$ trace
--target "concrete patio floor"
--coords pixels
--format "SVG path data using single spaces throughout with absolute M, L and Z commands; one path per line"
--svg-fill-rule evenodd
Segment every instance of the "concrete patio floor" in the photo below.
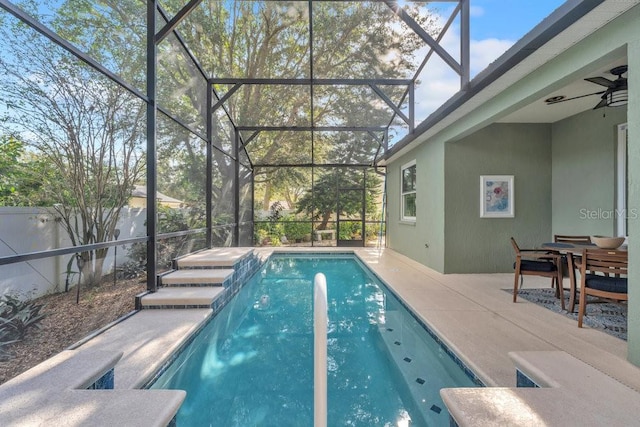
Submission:
M 520 298 L 514 305 L 510 293 L 503 291 L 513 287 L 514 273 L 494 274 L 441 274 L 391 250 L 359 249 L 355 252 L 382 279 L 429 325 L 488 386 L 515 387 L 515 367 L 507 352 L 538 350 L 562 350 L 635 390 L 640 392 L 640 369 L 626 360 L 627 342 L 595 329 L 577 327 L 577 322 L 561 314 L 556 313 Z M 525 277 L 524 287 L 531 288 L 549 287 L 551 282 L 547 278 Z

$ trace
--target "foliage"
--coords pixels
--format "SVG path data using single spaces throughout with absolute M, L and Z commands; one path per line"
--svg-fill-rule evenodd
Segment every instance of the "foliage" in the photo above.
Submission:
M 279 221 L 282 217 L 282 212 L 284 208 L 281 203 L 277 201 L 272 204 L 270 208 L 270 213 L 266 220 L 273 224 L 274 224 Z
M 123 264 L 119 267 L 118 278 L 121 279 L 132 279 L 142 277 L 145 273 L 145 265 L 144 258 L 142 261 L 138 260 L 139 261 L 130 260 Z M 146 251 L 145 253 L 145 259 L 146 257 Z
M 367 173 L 365 189 L 365 173 L 358 169 L 342 168 L 335 170 L 331 173 L 325 173 L 314 184 L 313 191 L 309 190 L 299 201 L 296 213 L 306 212 L 316 220 L 321 219 L 321 223 L 318 228 L 324 231 L 332 214 L 336 213 L 345 216 L 360 216 L 363 208 L 362 190 L 365 194 L 365 213 L 371 215 L 375 214 L 377 209 L 376 200 L 380 192 L 379 188 L 380 180 L 375 173 Z M 356 188 L 360 191 L 350 191 Z
M 282 215 L 284 208 L 280 202 L 274 202 L 271 206 L 266 221 L 258 221 L 254 223 L 254 240 L 256 244 L 269 244 L 275 246 L 279 246 L 282 242 L 283 238 L 290 240 L 303 237 L 304 233 L 298 231 L 299 228 L 297 223 L 291 221 L 296 219 L 288 215 Z
M 377 239 L 380 232 L 381 231 L 380 224 L 366 224 L 365 227 L 365 231 L 366 239 L 368 240 Z M 386 229 L 385 225 L 383 223 L 382 230 L 383 234 L 385 233 L 385 229 Z
M 49 182 L 59 180 L 59 175 L 45 157 L 28 151 L 24 142 L 12 135 L 0 135 L 0 206 L 50 206 L 55 202 L 47 196 L 43 187 Z
M 341 222 L 339 226 L 339 234 L 338 239 L 343 240 L 361 240 L 362 223 L 354 221 L 347 221 L 345 222 Z
M 144 102 L 7 14 L 2 24 L 0 70 L 3 77 L 1 130 L 24 141 L 25 152 L 8 147 L 8 163 L 25 165 L 2 176 L 0 191 L 12 196 L 7 203 L 54 203 L 74 246 L 112 240 L 121 207 L 127 202 L 130 191 L 144 173 Z M 185 18 L 180 27 L 181 37 L 210 76 L 309 78 L 308 11 L 304 2 L 203 2 Z M 317 78 L 407 76 L 416 66 L 414 54 L 425 45 L 411 29 L 401 24 L 384 2 L 363 3 L 357 7 L 339 2 L 313 2 L 314 30 L 319 36 L 314 41 L 314 73 Z M 206 169 L 206 143 L 185 128 L 204 134 L 207 95 L 205 78 L 173 34 L 158 45 L 158 104 L 182 120 L 183 127 L 158 114 L 158 187 L 203 212 Z M 145 2 L 27 0 L 19 3 L 26 11 L 129 84 L 145 91 Z M 246 147 L 257 164 L 347 163 L 371 158 L 379 146 L 362 144 L 360 138 L 343 139 L 331 134 L 327 144 L 316 143 L 312 154 L 308 133 L 279 131 L 262 133 Z M 309 125 L 309 91 L 286 85 L 242 85 L 224 108 L 236 122 L 290 126 Z M 274 194 L 281 195 L 292 206 L 305 200 L 299 212 L 322 217 L 322 229 L 338 207 L 331 207 L 331 183 L 317 182 L 318 200 L 310 200 L 311 168 L 282 168 L 263 169 L 256 182 L 264 187 L 262 202 L 268 206 Z M 388 119 L 393 115 L 384 102 L 372 102 L 370 86 L 346 88 L 351 96 L 339 97 L 318 87 L 313 113 L 315 124 L 359 125 L 364 121 Z M 234 163 L 230 158 L 234 138 L 232 125 L 221 108 L 213 116 L 213 216 L 218 226 L 232 222 L 234 187 Z M 83 253 L 82 279 L 92 281 L 100 275 L 107 248 Z M 199 227 L 203 216 L 196 215 L 179 218 L 177 212 L 166 232 Z M 435 17 L 410 13 L 431 35 L 436 35 Z M 184 0 L 165 0 L 162 7 L 174 14 L 184 6 Z M 28 169 L 43 177 L 30 192 Z M 347 215 L 356 208 L 345 198 L 339 209 Z M 213 231 L 219 241 L 229 241 L 226 228 Z M 398 99 L 398 87 L 384 88 L 389 98 Z M 274 221 L 269 232 L 282 233 Z M 228 87 L 218 85 L 215 92 L 222 94 Z M 374 212 L 368 207 L 371 189 L 367 189 L 367 212 Z
M 145 105 L 128 91 L 94 70 L 72 55 L 42 38 L 36 32 L 17 22 L 10 21 L 0 29 L 0 48 L 3 52 L 0 62 L 0 71 L 3 75 L 3 89 L 0 93 L 0 102 L 7 106 L 0 121 L 6 134 L 19 135 L 27 150 L 47 165 L 54 172 L 42 176 L 41 198 L 53 202 L 55 212 L 74 246 L 86 245 L 112 240 L 121 209 L 128 202 L 133 186 L 144 173 L 144 129 Z M 115 53 L 100 55 L 99 43 L 104 43 L 98 37 L 89 42 L 83 20 L 92 13 L 81 14 L 80 9 L 92 10 L 99 7 L 86 2 L 75 8 L 65 7 L 48 24 L 66 35 L 71 42 L 89 43 L 88 51 L 106 62 L 115 59 Z M 85 283 L 99 282 L 108 247 L 82 253 L 81 280 Z M 104 24 L 108 21 L 106 9 L 93 15 Z M 38 14 L 38 5 L 26 3 L 31 13 Z M 70 22 L 75 19 L 75 27 L 70 29 Z
M 181 34 L 185 42 L 194 52 L 205 70 L 214 77 L 283 78 L 309 78 L 309 13 L 306 2 L 209 2 L 194 9 L 181 25 Z M 384 2 L 359 3 L 357 7 L 342 2 L 313 2 L 314 52 L 314 78 L 368 77 L 373 78 L 405 78 L 414 72 L 419 62 L 416 56 L 425 45 L 419 36 L 399 20 Z M 246 147 L 256 168 L 255 183 L 255 210 L 267 210 L 273 200 L 286 200 L 292 207 L 310 187 L 311 168 L 262 168 L 258 165 L 322 164 L 369 164 L 379 148 L 379 141 L 365 133 L 348 137 L 346 132 L 316 132 L 313 145 L 308 133 L 283 130 L 259 133 Z M 226 102 L 227 110 L 237 124 L 293 126 L 307 126 L 311 125 L 309 91 L 290 85 L 253 85 L 245 84 Z M 335 88 L 316 87 L 313 107 L 314 123 L 318 125 L 360 126 L 374 122 L 387 124 L 395 116 L 389 107 L 374 94 L 368 85 Z M 180 52 L 177 41 L 168 39 L 162 45 L 159 71 L 164 83 L 160 89 L 169 98 L 173 92 L 180 94 L 180 109 L 188 109 L 186 123 L 201 123 L 202 97 L 195 88 L 202 76 Z M 228 121 L 222 113 L 213 116 L 214 144 L 223 150 L 212 150 L 223 178 L 232 176 L 225 166 L 221 153 L 230 147 L 233 137 Z M 439 31 L 436 14 L 425 12 L 424 4 L 407 3 L 402 6 L 435 39 Z M 400 100 L 406 88 L 396 86 L 382 88 L 390 100 Z M 176 14 L 185 3 L 180 0 L 165 0 L 162 6 Z M 213 85 L 219 97 L 229 90 L 229 85 Z
M 164 206 L 158 206 L 158 219 L 157 228 L 159 234 L 190 230 L 204 227 L 205 223 L 204 212 L 197 208 L 171 208 Z M 188 235 L 159 240 L 156 246 L 157 252 L 157 262 L 159 266 L 170 267 L 173 259 L 178 256 L 196 249 L 197 242 L 195 242 L 193 236 Z M 125 276 L 137 277 L 146 269 L 147 250 L 145 243 L 134 243 L 128 250 L 128 256 L 132 261 L 123 266 Z
M 9 356 L 8 345 L 12 343 L 23 339 L 29 329 L 39 327 L 39 323 L 46 315 L 40 312 L 44 306 L 31 301 L 24 301 L 15 296 L 9 295 L 4 295 L 0 297 L 0 361 Z
M 262 245 L 267 242 L 267 240 L 269 233 L 267 229 L 267 225 L 263 222 L 256 222 L 254 225 L 254 245 Z
M 0 362 L 10 359 L 11 355 L 10 346 L 13 343 L 18 341 L 16 340 L 12 340 L 9 336 L 9 331 L 4 329 L 0 328 Z
M 306 221 L 300 222 L 296 217 L 291 215 L 288 215 L 283 218 L 283 228 L 284 234 L 289 241 L 299 241 L 305 238 L 305 236 L 310 236 L 312 232 L 312 224 L 310 221 Z

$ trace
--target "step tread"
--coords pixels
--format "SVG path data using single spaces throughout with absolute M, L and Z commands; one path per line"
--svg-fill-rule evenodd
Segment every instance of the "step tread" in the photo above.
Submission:
M 156 292 L 145 295 L 141 299 L 142 306 L 167 305 L 209 305 L 224 291 L 224 287 L 162 287 Z
M 179 268 L 190 267 L 231 267 L 242 259 L 252 254 L 254 250 L 253 248 L 214 248 L 212 249 L 204 250 L 178 259 L 177 264 Z
M 204 283 L 221 284 L 234 273 L 233 269 L 193 269 L 191 270 L 177 270 L 161 276 L 161 282 L 163 285 L 182 284 L 200 284 Z

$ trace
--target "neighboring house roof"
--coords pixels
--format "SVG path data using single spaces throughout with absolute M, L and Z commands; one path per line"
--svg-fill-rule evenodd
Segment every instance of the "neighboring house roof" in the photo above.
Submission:
M 176 205 L 184 204 L 184 201 L 179 200 L 166 195 L 160 192 L 156 192 L 156 198 L 161 204 L 165 204 Z M 147 191 L 146 186 L 142 185 L 135 185 L 131 195 L 133 197 L 142 198 L 146 199 L 147 195 Z
M 387 163 L 405 153 L 415 146 L 427 140 L 462 118 L 480 108 L 489 100 L 499 94 L 506 88 L 516 83 L 619 16 L 640 3 L 640 0 L 568 0 L 528 33 L 495 61 L 470 81 L 468 85 L 446 102 L 417 126 L 414 133 L 408 135 L 389 149 L 382 164 Z

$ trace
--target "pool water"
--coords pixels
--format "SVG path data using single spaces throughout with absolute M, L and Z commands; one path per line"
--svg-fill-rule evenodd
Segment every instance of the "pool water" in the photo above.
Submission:
M 476 385 L 385 287 L 353 256 L 324 256 L 274 255 L 237 295 L 199 334 L 153 384 L 151 388 L 186 389 L 187 396 L 177 416 L 178 426 L 313 426 L 313 278 L 318 271 L 326 275 L 329 311 L 328 342 L 328 426 L 388 426 L 449 425 L 449 416 L 439 396 L 440 388 Z

